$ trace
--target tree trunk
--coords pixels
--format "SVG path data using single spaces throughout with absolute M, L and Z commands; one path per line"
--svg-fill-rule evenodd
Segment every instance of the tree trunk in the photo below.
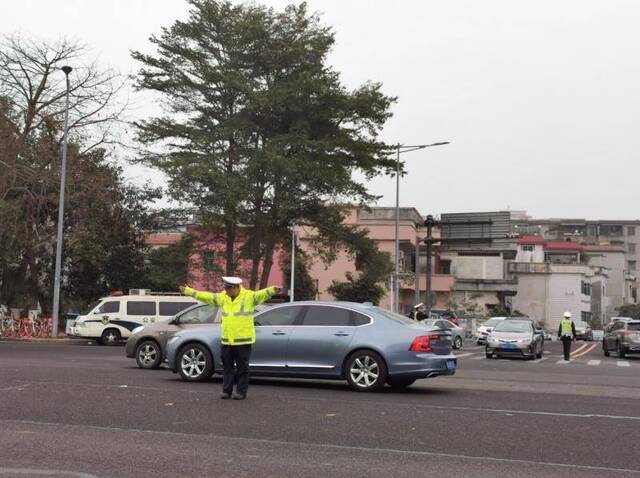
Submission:
M 268 282 L 271 269 L 273 262 L 273 255 L 275 248 L 275 242 L 274 238 L 269 238 L 268 242 L 265 248 L 265 253 L 260 283 L 260 288 L 264 288 L 268 286 Z

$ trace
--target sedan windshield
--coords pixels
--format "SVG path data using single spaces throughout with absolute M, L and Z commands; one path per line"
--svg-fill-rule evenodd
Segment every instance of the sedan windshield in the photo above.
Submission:
M 503 320 L 494 328 L 494 332 L 507 332 L 524 333 L 531 332 L 531 324 L 523 321 L 519 321 Z
M 585 328 L 589 327 L 588 326 L 588 324 L 586 322 L 582 321 L 576 321 L 575 324 L 576 327 Z
M 421 325 L 422 324 L 428 328 L 435 328 L 435 324 L 436 320 L 432 319 L 428 319 L 428 320 L 421 321 Z
M 497 324 L 503 321 L 503 319 L 500 319 L 492 318 L 483 323 L 482 325 L 486 327 L 493 327 Z

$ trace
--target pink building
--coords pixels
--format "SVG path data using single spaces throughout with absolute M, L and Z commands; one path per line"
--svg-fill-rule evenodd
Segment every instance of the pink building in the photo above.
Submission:
M 399 310 L 403 312 L 408 311 L 416 302 L 416 279 L 419 287 L 419 301 L 425 301 L 426 267 L 426 247 L 422 242 L 416 260 L 416 246 L 418 239 L 424 239 L 426 232 L 422 226 L 424 220 L 415 208 L 401 208 L 399 228 L 400 250 L 400 268 L 401 272 Z M 195 244 L 191 262 L 190 274 L 192 285 L 196 288 L 207 290 L 216 290 L 222 287 L 221 278 L 223 269 L 225 244 L 224 237 L 205 232 L 198 225 L 188 225 L 181 232 L 195 235 L 198 239 Z M 316 282 L 318 293 L 317 300 L 334 300 L 327 290 L 333 281 L 344 281 L 346 272 L 356 273 L 354 261 L 345 250 L 341 251 L 335 261 L 329 264 L 324 263 L 313 251 L 308 240 L 314 233 L 312 228 L 301 226 L 297 231 L 300 238 L 300 246 L 311 258 L 310 275 Z M 389 258 L 393 260 L 395 249 L 395 208 L 376 207 L 367 209 L 354 206 L 344 223 L 361 226 L 369 231 L 369 236 L 377 242 L 380 250 L 389 253 Z M 449 274 L 432 273 L 432 289 L 438 298 L 434 308 L 445 308 L 455 278 Z M 276 251 L 269 277 L 269 284 L 281 286 L 284 292 L 288 290 L 289 278 L 284 276 L 281 266 L 281 254 L 289 254 L 289 251 Z M 147 243 L 153 247 L 160 247 L 176 241 L 176 234 L 163 232 L 147 235 Z M 245 284 L 249 283 L 251 265 L 250 261 L 240 261 L 236 275 L 245 279 Z M 390 277 L 385 285 L 387 293 L 380 303 L 380 307 L 391 308 Z M 433 263 L 434 272 L 438 271 L 439 258 L 436 253 Z M 416 277 L 416 261 L 419 273 Z

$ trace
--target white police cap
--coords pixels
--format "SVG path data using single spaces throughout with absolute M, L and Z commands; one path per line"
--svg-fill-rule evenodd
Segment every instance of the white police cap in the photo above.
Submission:
M 235 277 L 224 277 L 223 275 L 222 279 L 225 285 L 241 285 L 243 281 L 242 280 L 241 278 Z

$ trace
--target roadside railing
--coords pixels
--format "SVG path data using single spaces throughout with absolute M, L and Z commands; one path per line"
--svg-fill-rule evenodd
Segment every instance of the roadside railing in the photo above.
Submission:
M 21 339 L 36 338 L 46 338 L 51 337 L 52 327 L 52 318 L 48 317 L 40 318 L 15 318 L 4 316 L 0 318 L 0 338 L 17 338 Z

